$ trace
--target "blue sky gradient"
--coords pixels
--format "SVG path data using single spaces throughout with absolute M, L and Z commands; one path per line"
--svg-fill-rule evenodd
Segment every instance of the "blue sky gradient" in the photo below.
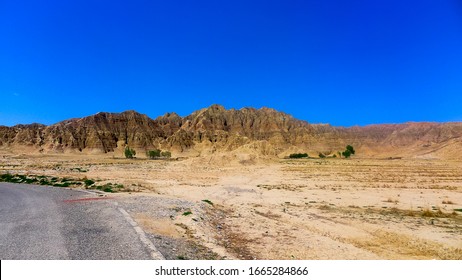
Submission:
M 65 119 L 90 115 L 100 111 L 117 112 L 133 109 L 154 118 L 167 112 L 176 112 L 183 116 L 212 104 L 221 104 L 228 108 L 257 107 L 271 107 L 312 123 L 327 123 L 345 126 L 414 121 L 462 121 L 462 0 L 416 0 L 410 1 L 386 0 L 260 1 L 246 0 L 200 1 L 140 1 L 93 0 L 63 1 L 57 0 L 25 1 L 1 0 L 0 5 L 0 94 L 2 101 L 0 112 L 0 125 L 37 122 L 51 124 Z

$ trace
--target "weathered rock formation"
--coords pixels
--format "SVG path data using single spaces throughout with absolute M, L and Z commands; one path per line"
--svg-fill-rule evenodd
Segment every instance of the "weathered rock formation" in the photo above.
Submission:
M 382 157 L 391 156 L 423 156 L 460 159 L 458 152 L 462 146 L 462 123 L 410 123 L 391 125 L 376 125 L 346 128 L 312 124 L 294 118 L 290 115 L 267 108 L 258 109 L 248 108 L 227 110 L 218 104 L 198 111 L 184 118 L 172 113 L 153 119 L 131 110 L 121 113 L 101 113 L 83 118 L 66 120 L 50 126 L 37 124 L 25 125 L 18 125 L 11 127 L 0 126 L 0 146 L 13 150 L 23 147 L 39 152 L 70 152 L 83 153 L 94 152 L 108 153 L 121 150 L 127 145 L 136 149 L 146 150 L 154 148 L 169 149 L 179 153 L 194 150 L 199 154 L 220 151 L 230 151 L 244 148 L 259 154 L 283 156 L 290 152 L 303 151 L 330 154 L 341 150 L 348 144 L 353 145 L 362 155 Z

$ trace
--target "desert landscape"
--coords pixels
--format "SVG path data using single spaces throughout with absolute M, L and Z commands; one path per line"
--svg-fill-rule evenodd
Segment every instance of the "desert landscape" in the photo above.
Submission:
M 27 126 L 0 127 L 0 172 L 3 181 L 75 188 L 94 192 L 123 205 L 167 259 L 444 259 L 462 259 L 462 163 L 459 151 L 462 146 L 462 123 L 414 123 L 345 128 L 311 124 L 271 109 L 255 109 L 227 110 L 217 104 L 183 118 L 175 114 L 167 114 L 154 120 L 132 111 L 117 114 L 101 113 L 85 118 L 68 120 L 51 126 L 35 124 Z M 169 158 L 151 159 L 146 155 L 151 148 L 172 152 Z M 349 158 L 342 157 L 340 152 L 351 143 L 357 152 Z M 124 151 L 129 146 L 137 152 L 135 158 L 124 158 Z M 307 153 L 310 157 L 296 159 L 288 157 L 294 153 Z

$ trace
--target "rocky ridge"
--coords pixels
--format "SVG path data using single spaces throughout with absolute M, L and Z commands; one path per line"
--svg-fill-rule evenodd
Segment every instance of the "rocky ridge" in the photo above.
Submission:
M 269 108 L 254 109 L 248 108 L 226 110 L 223 106 L 213 105 L 183 118 L 174 113 L 169 113 L 154 119 L 134 111 L 127 111 L 120 113 L 100 113 L 86 117 L 67 120 L 48 126 L 39 124 L 21 125 L 10 127 L 0 126 L 0 147 L 14 151 L 24 148 L 31 152 L 48 153 L 120 153 L 126 145 L 139 150 L 147 150 L 155 148 L 167 149 L 179 154 L 205 155 L 217 152 L 227 152 L 235 150 L 261 155 L 276 156 L 284 156 L 292 152 L 306 151 L 316 156 L 320 152 L 331 155 L 344 148 L 348 144 L 354 145 L 361 155 L 376 157 L 422 157 L 452 159 L 462 158 L 457 152 L 462 148 L 462 123 L 411 123 L 344 128 L 310 123 L 296 119 L 289 115 Z

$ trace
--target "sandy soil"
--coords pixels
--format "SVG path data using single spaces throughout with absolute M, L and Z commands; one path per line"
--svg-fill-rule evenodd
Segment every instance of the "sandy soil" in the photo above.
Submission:
M 147 232 L 157 236 L 190 242 L 207 254 L 195 254 L 189 249 L 188 258 L 270 259 L 462 259 L 462 211 L 462 177 L 462 162 L 418 159 L 413 160 L 329 159 L 290 160 L 286 159 L 235 161 L 216 157 L 183 159 L 175 161 L 119 159 L 101 156 L 50 155 L 24 156 L 0 154 L 0 173 L 65 177 L 123 184 L 125 192 L 110 194 L 127 205 L 132 215 Z M 167 246 L 173 259 L 179 249 Z

